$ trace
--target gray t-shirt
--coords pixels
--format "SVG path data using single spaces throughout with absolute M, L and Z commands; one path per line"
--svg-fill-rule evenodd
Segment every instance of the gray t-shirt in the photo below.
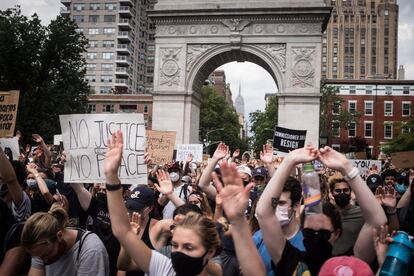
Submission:
M 91 233 L 87 235 L 84 233 L 81 239 L 84 239 L 78 261 L 77 260 L 78 252 L 80 241 L 76 242 L 73 247 L 54 263 L 50 265 L 44 265 L 42 260 L 36 257 L 32 258 L 32 262 L 31 266 L 38 269 L 45 269 L 45 275 L 49 276 L 50 275 L 63 276 L 82 275 L 105 276 L 109 275 L 109 261 L 107 252 L 102 242 L 96 234 Z

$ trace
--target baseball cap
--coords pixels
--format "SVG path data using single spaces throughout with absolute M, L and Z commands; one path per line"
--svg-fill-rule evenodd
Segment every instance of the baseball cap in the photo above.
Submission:
M 149 188 L 147 186 L 141 185 L 132 190 L 132 192 L 130 196 L 126 201 L 126 208 L 131 212 L 138 212 L 142 210 L 146 207 L 149 207 L 153 205 L 155 200 L 154 192 Z
M 404 172 L 401 172 L 397 173 L 396 178 L 397 182 L 403 184 L 407 185 L 408 187 L 409 181 L 409 177 L 408 173 L 403 171 Z
M 267 169 L 263 167 L 258 167 L 253 170 L 252 175 L 254 177 L 259 176 L 261 176 L 265 178 L 269 175 L 268 174 Z
M 363 276 L 372 276 L 374 275 L 371 269 L 368 264 L 361 260 L 355 257 L 345 256 L 341 256 L 339 257 L 335 257 L 331 258 L 324 263 L 319 272 L 318 276 L 333 276 L 337 275 L 340 276 L 344 275 Z
M 250 177 L 252 176 L 251 169 L 247 166 L 245 165 L 241 165 L 237 167 L 237 171 L 240 173 L 244 173 L 250 176 Z
M 377 174 L 372 174 L 367 178 L 366 182 L 371 191 L 375 192 L 376 188 L 380 185 L 382 186 L 383 184 L 383 180 L 381 176 Z
M 384 180 L 386 180 L 384 179 L 388 176 L 393 176 L 395 179 L 397 175 L 397 171 L 393 169 L 385 169 L 387 170 L 383 171 L 381 175 Z
M 192 178 L 190 176 L 186 175 L 182 177 L 181 180 L 183 182 L 187 184 L 191 184 L 192 180 Z

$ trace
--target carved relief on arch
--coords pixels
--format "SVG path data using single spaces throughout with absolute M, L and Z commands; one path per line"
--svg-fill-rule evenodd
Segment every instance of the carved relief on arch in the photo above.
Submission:
M 286 44 L 258 44 L 257 46 L 266 51 L 272 58 L 278 66 L 282 73 L 286 71 Z
M 187 50 L 186 69 L 187 71 L 191 71 L 190 70 L 194 65 L 195 61 L 203 54 L 208 50 L 217 45 L 215 44 L 191 44 L 187 46 Z
M 292 48 L 293 59 L 292 76 L 291 82 L 292 80 L 292 86 L 297 87 L 305 88 L 314 86 L 315 70 L 314 62 L 316 53 L 314 48 Z
M 160 85 L 166 85 L 170 86 L 175 85 L 179 85 L 181 72 L 181 69 L 178 64 L 179 60 L 179 55 L 182 49 L 183 48 L 177 47 L 172 47 L 170 48 L 160 48 L 161 57 L 160 76 Z

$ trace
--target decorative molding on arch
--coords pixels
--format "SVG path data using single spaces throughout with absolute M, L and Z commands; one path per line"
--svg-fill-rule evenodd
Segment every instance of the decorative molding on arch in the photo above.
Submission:
M 302 47 L 300 48 L 292 48 L 292 52 L 294 57 L 293 59 L 292 76 L 292 86 L 297 87 L 305 88 L 314 86 L 315 70 L 314 60 L 316 53 L 316 48 L 306 47 Z
M 280 69 L 283 73 L 286 71 L 286 44 L 257 44 L 257 46 L 263 49 L 270 54 L 278 65 Z

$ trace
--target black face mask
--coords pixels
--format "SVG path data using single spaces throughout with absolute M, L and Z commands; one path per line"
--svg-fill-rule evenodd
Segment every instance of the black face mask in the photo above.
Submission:
M 311 275 L 318 275 L 320 269 L 325 261 L 332 257 L 332 252 L 333 246 L 329 243 L 329 239 L 331 235 L 330 231 L 324 229 L 316 231 L 312 229 L 307 228 L 303 229 L 303 241 L 306 251 L 306 263 L 310 271 Z
M 346 193 L 339 193 L 341 194 L 334 195 L 335 202 L 339 207 L 343 208 L 345 207 L 350 203 L 351 195 Z
M 208 251 L 206 253 L 199 257 L 192 257 L 185 254 L 181 252 L 173 252 L 171 253 L 171 257 L 172 265 L 175 271 L 177 276 L 191 276 L 200 274 L 203 270 L 207 262 L 204 262 L 204 258 L 206 255 Z

